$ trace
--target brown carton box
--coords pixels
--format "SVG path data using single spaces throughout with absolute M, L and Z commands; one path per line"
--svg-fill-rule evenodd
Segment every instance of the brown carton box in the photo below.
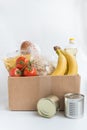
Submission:
M 74 75 L 76 76 L 41 76 L 25 77 L 8 77 L 8 88 L 9 104 L 9 109 L 12 110 L 36 110 L 36 106 L 39 99 L 45 97 L 49 96 L 49 95 L 53 94 L 59 97 L 60 101 L 60 109 L 63 110 L 64 110 L 64 94 L 72 92 L 75 93 L 80 93 L 80 76 L 78 75 Z

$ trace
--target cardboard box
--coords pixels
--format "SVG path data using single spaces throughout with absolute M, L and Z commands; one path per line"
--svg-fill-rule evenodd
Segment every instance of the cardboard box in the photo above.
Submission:
M 59 97 L 60 101 L 60 109 L 63 110 L 64 110 L 64 94 L 72 92 L 75 93 L 80 93 L 80 76 L 78 75 L 74 75 L 76 76 L 41 76 L 25 77 L 8 77 L 8 88 L 9 104 L 9 109 L 12 110 L 36 110 L 36 106 L 39 99 L 45 97 L 49 96 L 49 95 L 53 94 Z

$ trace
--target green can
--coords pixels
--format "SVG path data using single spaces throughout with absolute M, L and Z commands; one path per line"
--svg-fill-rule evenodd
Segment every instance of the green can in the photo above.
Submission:
M 45 117 L 46 118 L 50 118 L 56 114 L 56 112 L 59 108 L 59 98 L 58 97 L 54 95 L 51 95 L 45 98 L 42 98 L 38 101 L 37 106 L 37 110 L 39 115 Z

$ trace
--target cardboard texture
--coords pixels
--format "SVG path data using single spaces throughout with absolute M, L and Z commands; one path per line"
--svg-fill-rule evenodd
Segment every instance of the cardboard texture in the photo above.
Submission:
M 45 97 L 46 97 L 53 94 L 59 97 L 60 101 L 60 110 L 64 110 L 64 94 L 72 92 L 73 93 L 80 93 L 80 76 L 78 75 L 74 75 L 76 76 L 41 76 L 25 77 L 8 77 L 8 88 L 9 104 L 9 109 L 12 110 L 36 110 L 36 106 L 39 99 Z

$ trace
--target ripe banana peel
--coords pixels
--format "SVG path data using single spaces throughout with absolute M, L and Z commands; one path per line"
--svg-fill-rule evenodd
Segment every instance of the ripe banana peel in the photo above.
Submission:
M 62 75 L 74 75 L 78 74 L 78 65 L 76 59 L 71 53 L 67 52 L 56 46 L 55 48 L 54 46 L 54 49 L 56 52 L 58 56 L 58 60 L 57 65 L 54 71 L 51 75 L 53 76 Z
M 68 68 L 66 74 L 67 75 L 74 75 L 78 74 L 78 65 L 76 59 L 73 55 L 73 54 L 70 53 L 63 50 L 60 50 L 62 54 L 66 57 L 67 61 L 67 63 L 68 67 L 66 68 Z
M 54 48 L 54 49 L 56 52 L 58 56 L 58 62 L 56 67 L 54 71 L 51 75 L 54 76 L 60 75 L 64 75 L 67 69 L 67 62 L 66 58 L 62 53 L 59 48 L 55 47 Z

